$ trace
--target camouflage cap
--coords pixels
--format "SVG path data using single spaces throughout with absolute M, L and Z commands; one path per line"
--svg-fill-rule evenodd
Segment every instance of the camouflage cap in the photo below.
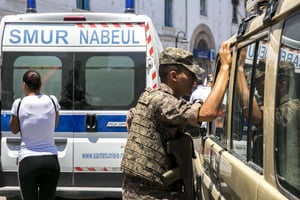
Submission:
M 160 65 L 167 64 L 178 64 L 183 66 L 190 71 L 194 73 L 197 77 L 202 74 L 205 70 L 200 67 L 199 66 L 199 65 L 193 63 L 193 55 L 191 52 L 178 48 L 170 47 L 166 47 L 161 53 L 159 59 Z

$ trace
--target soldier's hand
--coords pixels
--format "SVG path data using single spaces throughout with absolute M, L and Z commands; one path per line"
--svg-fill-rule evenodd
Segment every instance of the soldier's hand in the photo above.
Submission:
M 246 58 L 246 54 L 247 52 L 245 47 L 243 48 L 242 48 L 240 52 L 240 57 L 239 55 L 240 59 L 240 61 L 243 65 L 245 62 Z
M 247 54 L 246 49 L 244 46 L 243 50 L 242 48 L 239 55 L 239 61 L 238 68 L 239 72 L 244 73 L 245 62 L 246 58 L 246 52 Z
M 232 60 L 231 54 L 231 50 L 230 48 L 231 42 L 227 41 L 223 42 L 219 53 L 220 55 L 221 64 L 222 68 L 226 68 L 230 69 Z

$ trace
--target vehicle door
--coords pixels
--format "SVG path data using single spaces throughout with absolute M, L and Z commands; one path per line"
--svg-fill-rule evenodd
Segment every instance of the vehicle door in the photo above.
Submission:
M 204 165 L 206 169 L 204 176 L 205 181 L 203 185 L 205 196 L 217 198 L 222 197 L 234 199 L 280 199 L 295 198 L 291 193 L 298 195 L 297 184 L 299 183 L 298 174 L 293 170 L 300 167 L 297 159 L 287 162 L 292 149 L 297 148 L 297 138 L 294 133 L 296 129 L 297 110 L 288 109 L 289 116 L 293 115 L 295 119 L 290 119 L 292 123 L 287 128 L 278 128 L 275 119 L 281 116 L 275 106 L 279 100 L 275 101 L 277 88 L 276 79 L 279 80 L 276 76 L 279 66 L 279 61 L 283 60 L 292 61 L 297 68 L 298 49 L 297 42 L 291 42 L 298 38 L 293 34 L 297 29 L 297 15 L 294 15 L 286 26 L 286 28 L 284 40 L 279 37 L 284 23 L 279 23 L 271 27 L 267 27 L 254 35 L 244 39 L 234 45 L 233 54 L 233 63 L 227 95 L 224 98 L 224 107 L 222 106 L 221 114 L 213 123 L 211 134 L 205 141 L 204 146 Z M 275 172 L 279 173 L 278 178 L 284 189 L 278 189 L 277 185 L 278 183 L 274 178 Z M 298 93 L 290 87 L 290 95 L 294 97 Z M 280 155 L 283 162 L 279 162 L 277 156 L 279 147 L 281 149 Z M 295 86 L 298 80 L 293 80 L 290 85 Z M 278 133 L 277 138 L 274 138 L 274 131 Z M 291 139 L 293 142 L 290 141 L 288 147 L 286 142 Z M 290 134 L 287 134 L 286 130 L 290 130 Z M 287 168 L 290 168 L 289 173 L 287 173 Z M 280 44 L 280 41 L 284 41 L 284 44 Z M 275 167 L 275 160 L 278 165 Z M 284 134 L 279 134 L 281 130 Z M 288 181 L 290 185 L 286 184 Z M 286 179 L 282 178 L 283 175 Z
M 102 186 L 111 187 L 116 185 L 121 186 L 122 180 L 120 164 L 122 158 L 127 136 L 126 121 L 126 115 L 128 110 L 135 106 L 138 97 L 145 87 L 146 83 L 146 62 L 146 51 L 127 52 L 126 48 L 119 48 L 117 52 L 79 52 L 75 53 L 74 70 L 70 72 L 69 78 L 65 85 L 66 87 L 64 96 L 71 97 L 74 114 L 74 155 L 73 159 L 74 167 L 74 184 L 86 186 Z M 65 109 L 67 105 L 61 100 L 61 106 Z M 72 85 L 73 90 L 68 91 L 69 85 Z
M 12 103 L 15 99 L 24 97 L 23 84 L 23 75 L 27 70 L 32 69 L 36 70 L 41 74 L 42 82 L 41 93 L 55 95 L 58 100 L 60 99 L 62 84 L 64 80 L 62 75 L 64 66 L 72 66 L 72 54 L 64 52 L 56 53 L 27 51 L 27 48 L 25 51 L 17 52 L 3 52 L 3 62 L 2 73 L 6 75 L 2 77 L 2 85 L 1 124 L 1 129 L 2 133 L 1 144 L 1 158 L 3 170 L 8 176 L 6 183 L 7 186 L 17 185 L 17 179 L 16 175 L 17 169 L 16 159 L 20 148 L 20 134 L 15 135 L 10 131 L 9 122 Z M 72 143 L 73 139 L 73 119 L 65 116 L 69 116 L 72 117 L 72 113 L 68 112 L 60 111 L 59 125 L 55 131 L 55 142 L 58 148 L 58 155 L 62 172 L 70 175 L 66 180 L 64 177 L 64 183 L 71 184 L 72 163 L 73 147 Z M 25 28 L 25 26 L 19 26 L 20 30 Z

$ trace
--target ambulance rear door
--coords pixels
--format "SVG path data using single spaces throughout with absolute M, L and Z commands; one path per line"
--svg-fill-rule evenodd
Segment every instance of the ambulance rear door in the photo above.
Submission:
M 68 78 L 65 74 L 72 69 L 74 58 L 74 53 L 70 52 L 66 49 L 61 48 L 58 44 L 53 43 L 56 39 L 57 43 L 65 40 L 65 29 L 60 26 L 31 23 L 21 23 L 17 22 L 13 23 L 7 22 L 4 27 L 4 31 L 2 45 L 2 51 L 3 65 L 0 73 L 6 74 L 2 78 L 2 84 L 1 125 L 2 136 L 1 141 L 1 158 L 6 186 L 18 186 L 16 158 L 20 147 L 20 132 L 16 135 L 12 134 L 9 126 L 9 122 L 12 103 L 15 99 L 24 97 L 23 84 L 23 75 L 27 70 L 32 69 L 36 70 L 41 74 L 42 82 L 41 93 L 55 95 L 59 102 L 61 101 L 62 90 L 64 84 Z M 55 131 L 55 140 L 58 150 L 58 155 L 62 172 L 60 182 L 65 185 L 71 185 L 73 176 L 73 144 L 74 122 L 73 109 L 67 110 L 62 109 L 60 112 L 59 124 Z M 57 34 L 62 40 L 56 38 Z
M 63 110 L 72 110 L 73 114 L 74 135 L 73 142 L 73 169 L 74 173 L 73 180 L 75 186 L 116 188 L 121 187 L 122 179 L 122 174 L 120 166 L 121 161 L 127 136 L 126 123 L 126 115 L 128 110 L 135 106 L 137 98 L 144 89 L 146 85 L 146 43 L 144 23 L 83 23 L 81 24 L 75 24 L 72 31 L 73 36 L 73 40 L 78 42 L 79 48 L 74 47 L 75 51 L 72 71 L 65 71 L 64 77 L 68 77 L 62 89 L 62 94 L 60 104 Z M 78 38 L 75 37 L 78 32 Z

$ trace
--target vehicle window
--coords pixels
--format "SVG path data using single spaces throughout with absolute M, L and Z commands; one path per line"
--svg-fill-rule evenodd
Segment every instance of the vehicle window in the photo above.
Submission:
M 129 105 L 134 99 L 134 64 L 133 60 L 129 57 L 123 56 L 115 56 L 111 57 L 107 56 L 93 56 L 88 59 L 86 63 L 86 94 L 88 102 L 95 106 L 102 106 L 117 105 L 115 106 Z M 115 94 L 118 94 L 118 98 L 116 98 Z
M 134 106 L 139 95 L 144 90 L 146 83 L 145 53 L 137 52 L 132 52 L 130 53 L 79 53 L 75 54 L 74 69 L 69 69 L 66 73 L 66 80 L 63 87 L 63 94 L 60 102 L 63 109 L 88 110 L 101 110 L 106 109 L 119 110 L 121 109 L 126 110 Z
M 3 61 L 3 73 L 6 76 L 3 76 L 2 101 L 2 109 L 10 109 L 14 99 L 19 98 L 24 96 L 23 85 L 23 75 L 27 70 L 32 69 L 36 70 L 40 73 L 42 80 L 42 86 L 41 91 L 42 93 L 55 95 L 56 97 L 60 97 L 62 79 L 61 81 L 62 63 L 59 57 L 51 55 L 42 55 L 40 56 L 19 54 L 15 53 L 10 54 L 5 54 Z
M 42 80 L 42 93 L 55 95 L 58 99 L 62 110 L 82 109 L 91 110 L 100 110 L 104 109 L 119 110 L 121 109 L 126 110 L 132 107 L 136 104 L 137 98 L 144 89 L 146 85 L 146 73 L 145 52 L 113 53 L 77 53 L 57 52 L 53 53 L 45 52 L 33 53 L 22 52 L 16 53 L 4 53 L 2 71 L 5 76 L 3 76 L 2 101 L 2 108 L 10 110 L 13 100 L 23 96 L 23 86 L 22 79 L 24 72 L 30 69 L 35 69 L 41 74 Z
M 300 12 L 287 20 L 283 28 L 282 41 L 280 48 L 280 60 L 278 64 L 277 74 L 275 108 L 275 124 L 276 166 L 279 183 L 290 192 L 297 196 L 300 196 L 300 118 L 300 89 L 299 91 L 300 83 L 300 64 L 299 60 L 300 54 Z
M 263 164 L 263 102 L 264 92 L 265 70 L 266 43 L 264 39 L 261 39 L 238 50 L 238 69 L 236 73 L 233 103 L 232 136 L 232 150 L 240 156 L 243 159 L 254 163 L 262 168 Z
M 226 118 L 228 110 L 228 86 L 227 88 L 224 97 L 217 116 L 215 120 L 212 121 L 211 126 L 211 134 L 216 136 L 219 140 L 225 147 L 227 143 L 227 137 L 225 133 L 226 127 L 227 127 L 226 120 L 227 122 Z M 219 70 L 220 66 L 220 60 L 217 65 L 217 70 Z

